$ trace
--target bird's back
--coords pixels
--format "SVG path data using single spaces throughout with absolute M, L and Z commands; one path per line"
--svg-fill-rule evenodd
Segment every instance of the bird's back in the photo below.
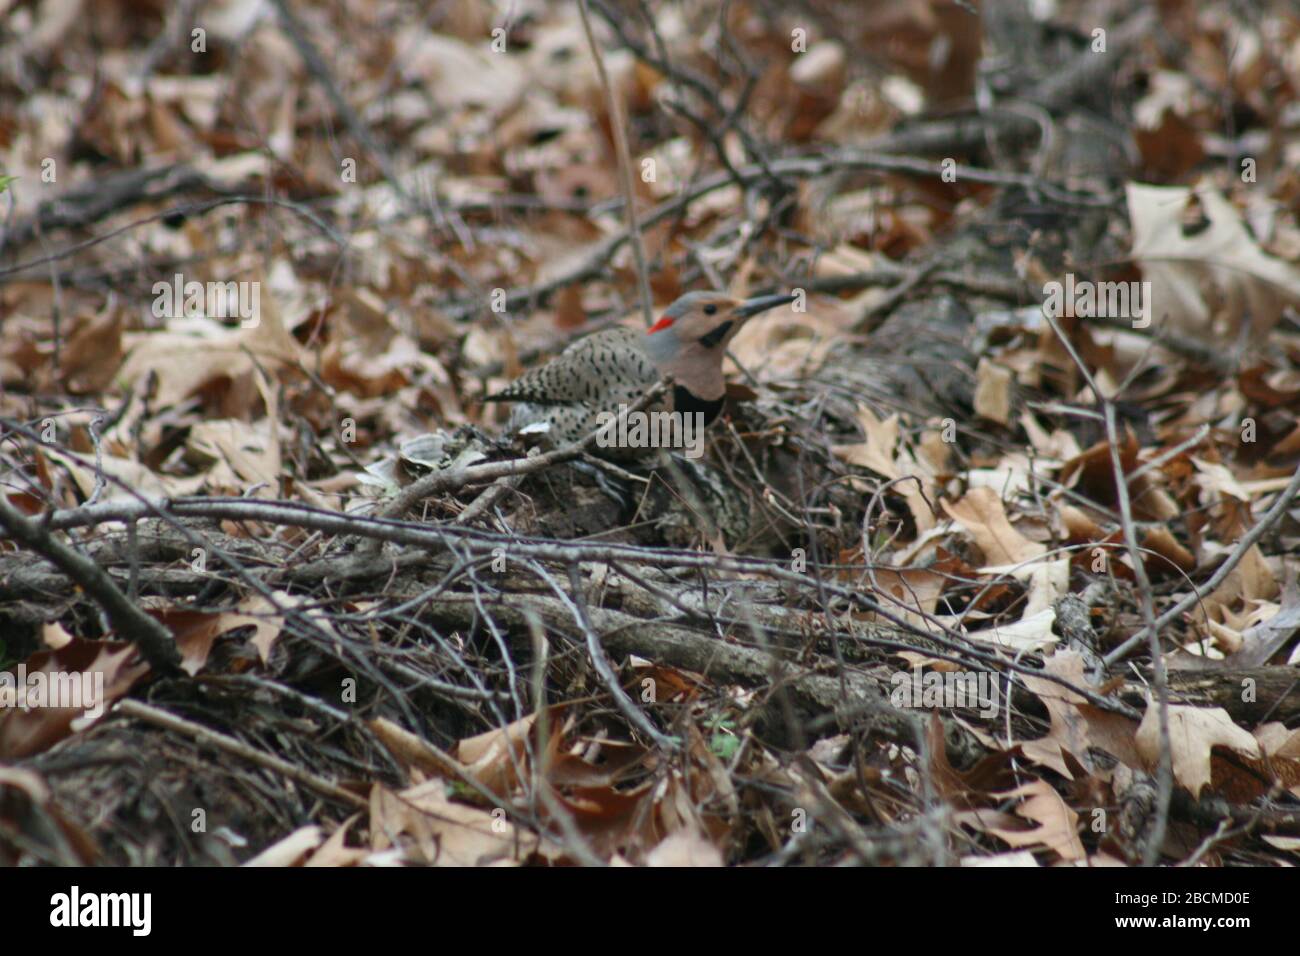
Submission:
M 659 375 L 644 349 L 642 335 L 622 326 L 615 326 L 584 337 L 572 343 L 550 362 L 526 372 L 486 400 L 525 402 L 537 404 L 605 403 L 612 398 L 615 406 L 620 401 L 633 401 L 659 380 Z
M 633 405 L 661 376 L 644 348 L 643 335 L 620 325 L 591 334 L 574 342 L 548 363 L 525 373 L 486 400 L 516 403 L 510 417 L 509 428 L 516 431 L 526 426 L 543 423 L 549 426 L 551 442 L 558 445 L 580 440 L 597 429 L 601 412 L 618 412 L 620 405 Z

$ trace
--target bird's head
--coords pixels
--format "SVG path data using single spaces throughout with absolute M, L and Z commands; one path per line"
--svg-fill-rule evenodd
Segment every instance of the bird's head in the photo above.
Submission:
M 794 295 L 770 295 L 741 300 L 713 291 L 688 292 L 678 298 L 646 333 L 648 350 L 662 372 L 673 374 L 688 387 L 685 379 L 702 375 L 704 369 L 714 369 L 720 377 L 721 361 L 728 344 L 748 319 L 762 312 L 794 300 Z

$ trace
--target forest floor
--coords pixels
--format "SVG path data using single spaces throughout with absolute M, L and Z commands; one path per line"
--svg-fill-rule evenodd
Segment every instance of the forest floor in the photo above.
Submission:
M 0 604 L 0 864 L 438 864 L 1295 865 L 1300 844 L 1300 77 L 1300 18 L 1289 3 L 1059 1 L 1047 20 L 1017 2 L 524 2 L 0 0 Z M 606 464 L 588 442 L 531 455 L 486 397 L 583 334 L 620 321 L 636 329 L 690 289 L 796 296 L 748 323 L 730 347 L 727 404 L 699 459 Z

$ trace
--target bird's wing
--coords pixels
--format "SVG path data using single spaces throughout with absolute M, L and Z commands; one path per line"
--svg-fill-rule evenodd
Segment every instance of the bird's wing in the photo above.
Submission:
M 612 398 L 615 402 L 633 400 L 660 379 L 653 363 L 643 350 L 639 334 L 620 325 L 579 339 L 546 364 L 528 371 L 498 392 L 486 397 L 485 401 L 528 402 L 539 404 L 606 403 Z

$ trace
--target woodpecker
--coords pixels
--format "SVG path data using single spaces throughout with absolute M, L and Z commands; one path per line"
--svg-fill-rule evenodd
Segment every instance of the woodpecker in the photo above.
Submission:
M 769 295 L 740 300 L 713 291 L 696 291 L 680 296 L 647 331 L 637 332 L 621 326 L 599 331 L 574 342 L 547 364 L 527 372 L 485 401 L 515 402 L 508 427 L 515 432 L 526 426 L 546 425 L 550 443 L 558 446 L 581 440 L 607 421 L 601 413 L 615 414 L 631 406 L 665 375 L 673 376 L 672 394 L 645 411 L 650 412 L 701 413 L 705 426 L 718 416 L 724 403 L 725 385 L 721 365 L 727 346 L 748 319 L 764 311 L 794 301 L 794 295 Z

